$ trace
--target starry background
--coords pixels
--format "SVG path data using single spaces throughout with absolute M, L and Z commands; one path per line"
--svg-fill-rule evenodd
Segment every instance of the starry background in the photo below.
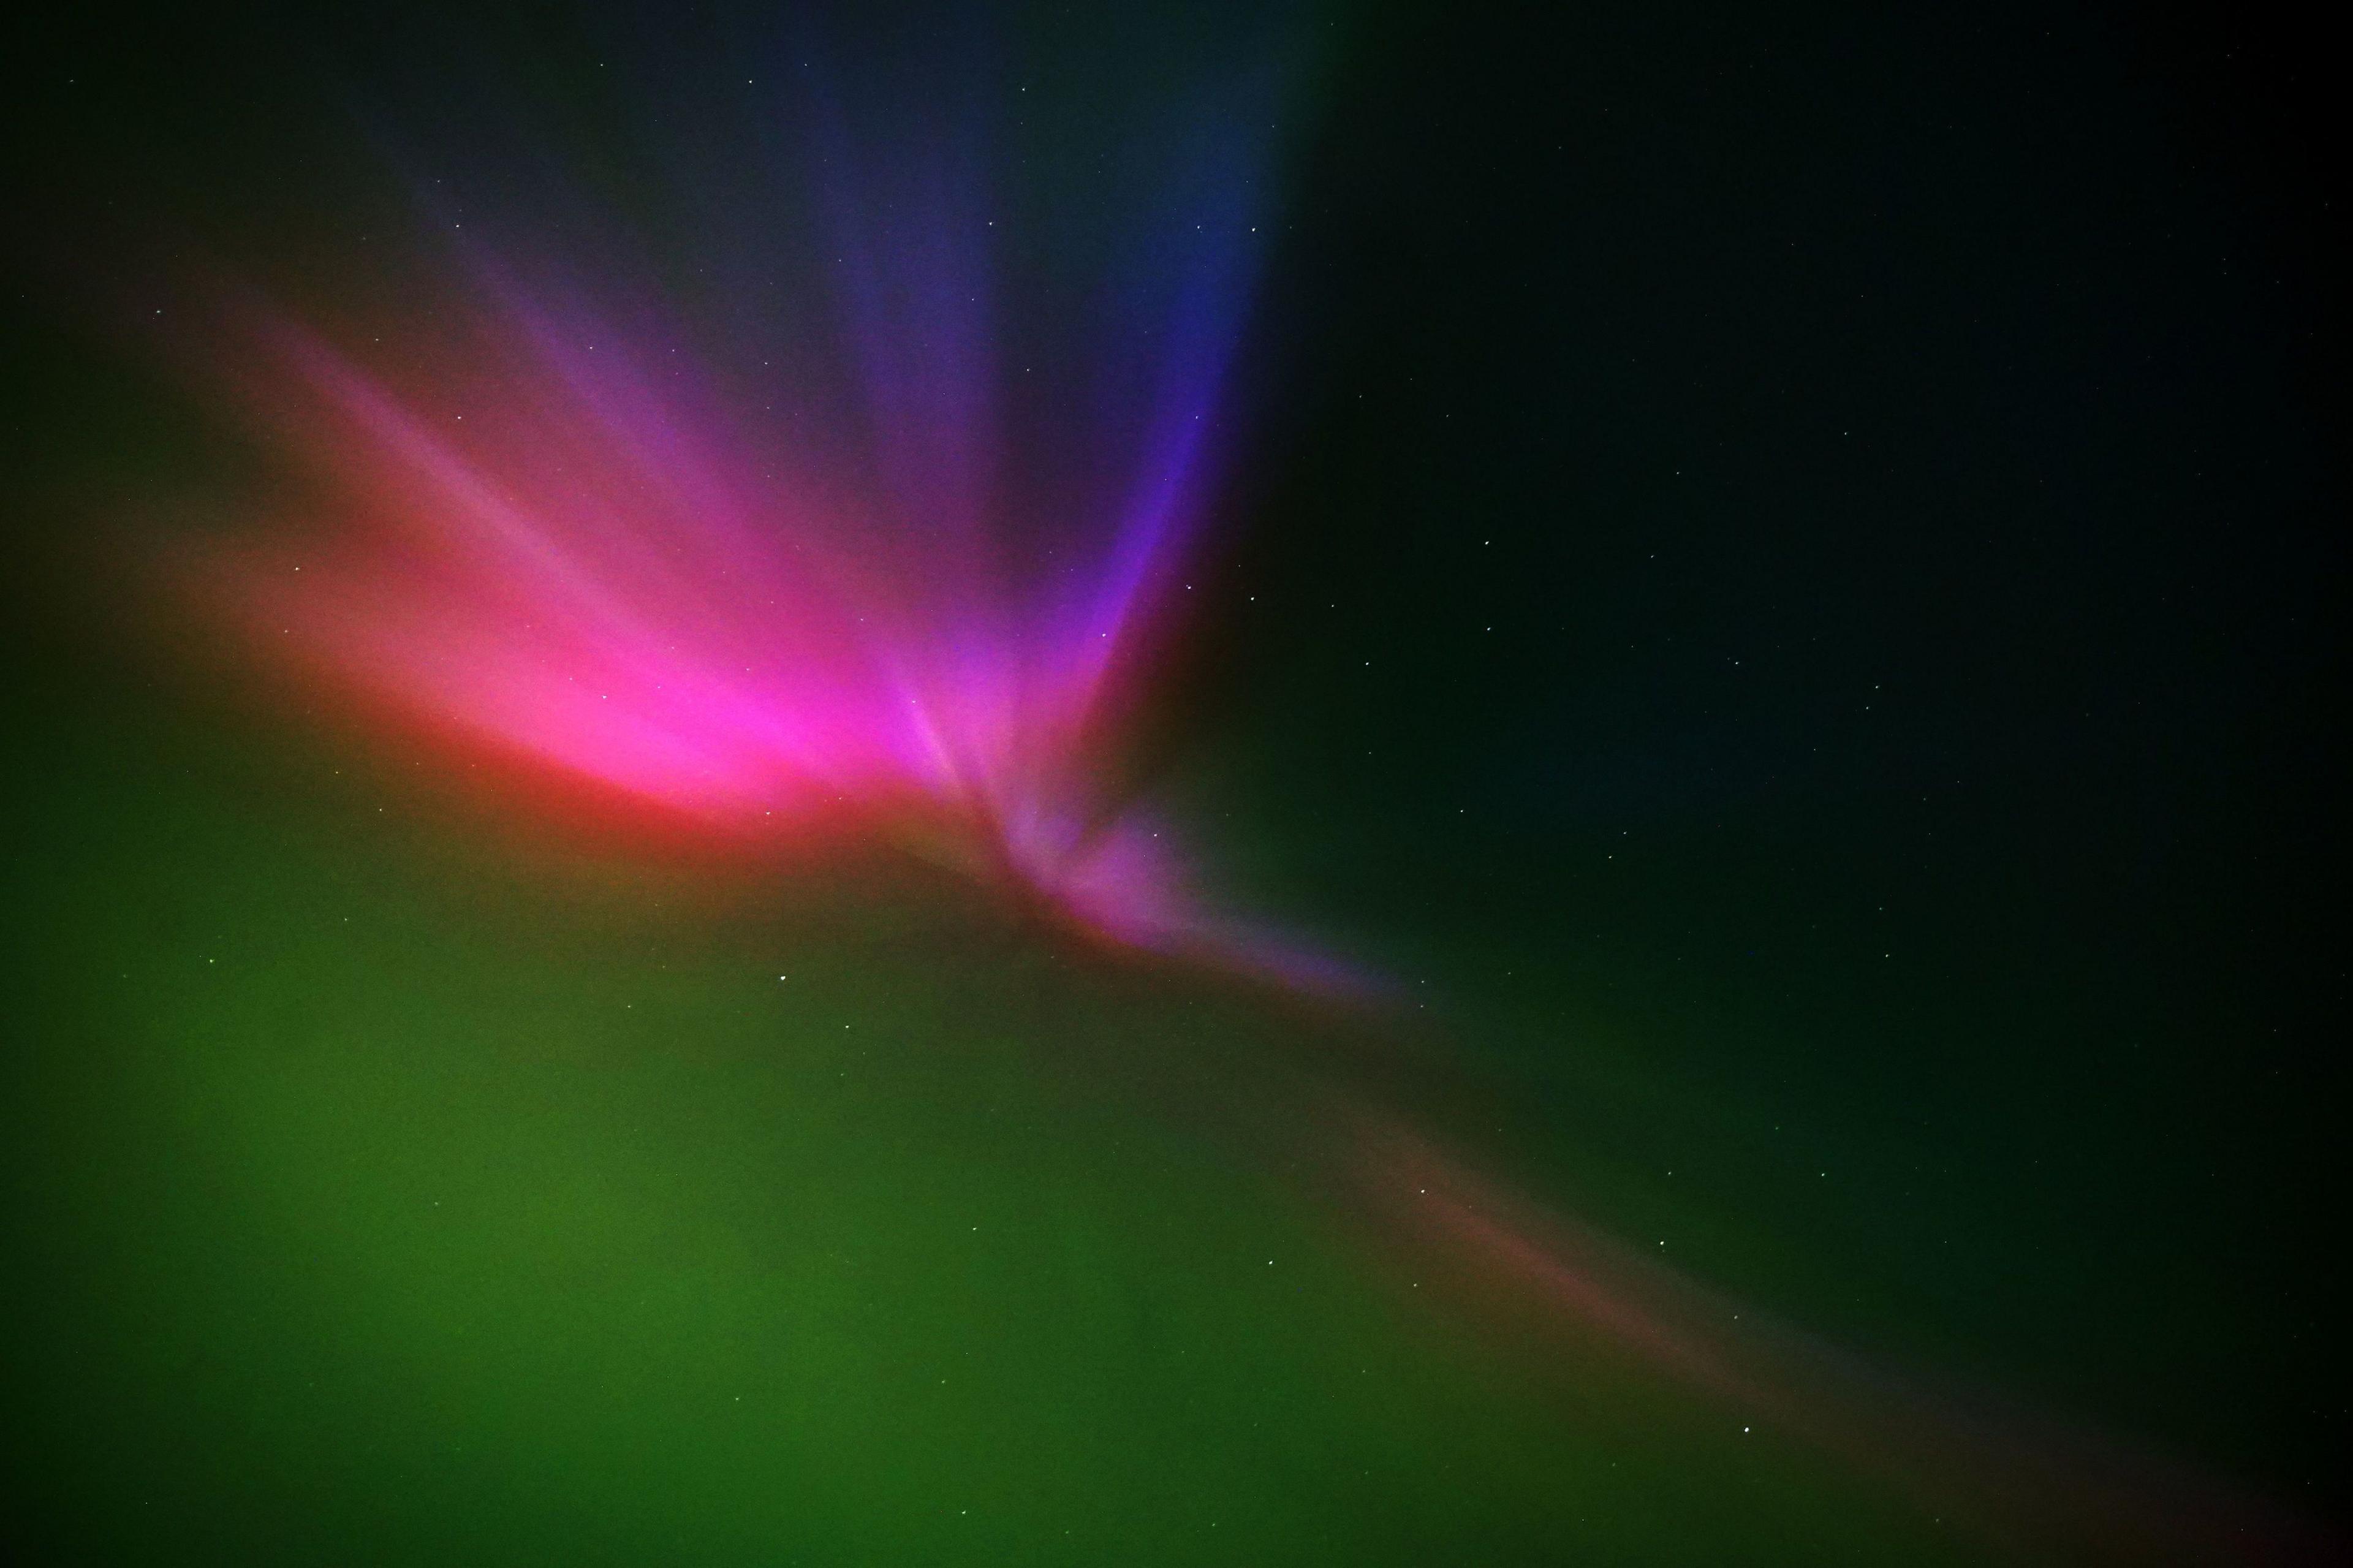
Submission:
M 594 6 L 480 16 L 153 17 L 97 9 L 27 26 L 4 48 L 9 191 L 26 231 L 5 306 L 10 1021 L 0 1057 L 0 1526 L 34 1562 L 1929 1562 L 2003 1554 L 1883 1488 L 1620 1360 L 1575 1362 L 1437 1304 L 1253 1117 L 1266 1067 L 1409 1036 L 1433 1106 L 1529 1193 L 1622 1237 L 1663 1238 L 1694 1278 L 1841 1342 L 2119 1434 L 2331 1522 L 2348 1510 L 2341 1249 L 2342 778 L 2332 739 L 2344 655 L 2336 194 L 2320 175 L 2316 40 L 2250 16 L 1972 7 L 1964 19 L 1663 5 L 1547 19 L 1433 5 L 1322 13 L 1246 364 L 1250 424 L 1153 752 L 1242 904 L 1283 915 L 1401 980 L 1408 1018 L 1335 1019 L 1244 988 L 1071 954 L 961 889 L 879 856 L 759 893 L 604 844 L 517 835 L 211 682 L 138 634 L 82 544 L 107 508 L 232 484 L 256 467 L 59 282 L 133 283 L 131 224 L 301 271 L 320 222 L 372 197 L 351 94 L 420 117 L 477 73 L 531 96 L 628 184 L 592 58 L 643 25 Z M 988 19 L 1052 120 L 1154 84 L 1251 30 L 1242 14 L 1037 9 Z M 659 35 L 664 80 L 733 74 L 743 16 L 685 7 Z M 863 26 L 923 30 L 938 14 L 885 8 Z

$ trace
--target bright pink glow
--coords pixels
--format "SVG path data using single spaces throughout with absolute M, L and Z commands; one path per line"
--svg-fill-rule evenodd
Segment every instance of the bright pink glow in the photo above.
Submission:
M 268 538 L 207 558 L 204 591 L 284 665 L 465 745 L 574 778 L 660 817 L 754 837 L 909 826 L 972 871 L 1009 879 L 1060 916 L 1121 944 L 1201 956 L 1314 986 L 1347 984 L 1341 968 L 1220 918 L 1192 890 L 1164 826 L 1111 789 L 1109 761 L 1184 584 L 1174 576 L 1199 536 L 1219 385 L 1238 319 L 1231 222 L 1161 315 L 1113 347 L 1131 390 L 1070 423 L 1084 487 L 1033 479 L 1008 453 L 1036 449 L 1039 428 L 1010 441 L 988 384 L 976 286 L 930 276 L 896 317 L 850 289 L 854 395 L 828 405 L 779 373 L 714 370 L 658 333 L 623 334 L 586 307 L 547 310 L 502 267 L 476 252 L 418 331 L 321 333 L 272 309 L 246 311 L 237 336 L 261 347 L 234 387 L 256 427 L 308 480 Z

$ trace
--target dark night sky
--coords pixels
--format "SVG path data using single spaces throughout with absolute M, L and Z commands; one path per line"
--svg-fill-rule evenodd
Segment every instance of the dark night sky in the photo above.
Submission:
M 1666 1214 L 1721 1238 L 1707 1278 L 1848 1342 L 1940 1364 L 2157 1442 L 2342 1521 L 2353 1380 L 2343 1329 L 2343 773 L 2336 738 L 2346 664 L 2340 195 L 2320 152 L 2331 72 L 2318 36 L 2255 15 L 1972 6 L 1956 14 L 1668 5 L 1599 8 L 1338 7 L 1286 150 L 1278 228 L 1240 380 L 1250 437 L 1226 491 L 1182 689 L 1158 748 L 1250 895 L 1445 999 L 1463 1072 L 1516 1107 L 1496 1148 L 1599 1223 L 1638 1236 Z M 66 279 L 127 284 L 132 232 L 185 231 L 232 254 L 354 190 L 367 153 L 326 107 L 357 82 L 412 116 L 469 60 L 531 83 L 590 146 L 609 130 L 565 63 L 637 26 L 625 11 L 552 9 L 503 20 L 73 16 L 13 23 L 0 56 L 11 207 L 27 224 L 1 322 L 12 701 L 22 709 L 27 834 L 73 816 L 103 752 L 55 742 L 96 710 L 124 733 L 202 730 L 202 699 L 156 695 L 132 655 L 93 644 L 73 520 L 88 497 L 214 471 L 168 392 L 90 324 Z M 1036 6 L 1000 28 L 1075 95 L 1099 58 L 1151 89 L 1134 37 L 1213 51 L 1231 19 L 1066 22 Z M 659 45 L 691 64 L 747 28 L 684 6 Z M 12 938 L 59 956 L 89 939 L 67 919 Z
M 1569 23 L 1520 47 L 1493 25 L 1425 26 L 1348 102 L 1307 184 L 1298 254 L 1277 305 L 1312 322 L 1267 451 L 1261 529 L 1236 574 L 1262 592 L 1232 660 L 1234 699 L 1262 737 L 1263 799 L 1296 807 L 1303 874 L 1430 942 L 1428 962 L 1467 987 L 1514 967 L 1531 1015 L 1552 1005 L 1542 953 L 1620 988 L 1684 1071 L 1846 1126 L 1914 1190 L 1821 1217 L 1838 1242 L 1916 1289 L 1944 1276 L 1939 1216 L 2003 1233 L 1953 1320 L 2073 1384 L 2341 1487 L 2345 1368 L 2329 1274 L 2344 1099 L 2336 694 L 2345 667 L 2343 504 L 2332 384 L 2341 313 L 2329 269 L 2339 222 L 2316 161 L 2316 94 L 2294 36 L 2248 23 L 1984 13 L 1940 22 L 1671 7 Z M 2203 1312 L 2266 1330 L 2198 1333 Z M 1994 1255 L 2031 1237 L 2031 1273 Z
M 1512 967 L 1541 1012 L 1546 952 L 1633 993 L 1683 1069 L 1855 1129 L 1884 1127 L 1886 1169 L 1919 1168 L 1915 1205 L 1865 1197 L 1822 1223 L 1915 1287 L 1943 1270 L 1933 1209 L 2033 1240 L 2037 1276 L 1981 1280 L 1955 1314 L 2047 1370 L 2338 1487 L 2346 1373 L 2329 1273 L 2344 1099 L 2336 692 L 2344 668 L 2342 502 L 2330 374 L 2342 316 L 2327 269 L 2339 224 L 2315 154 L 2316 91 L 2293 37 L 2250 24 L 1972 14 L 1942 23 L 1672 8 L 1573 23 L 1520 47 L 1495 26 L 1431 24 L 1399 39 L 1319 153 L 1276 315 L 1307 320 L 1256 500 L 1282 522 L 1244 543 L 1237 577 L 1262 592 L 1231 659 L 1232 699 L 1261 737 L 1262 799 L 1293 806 L 1303 876 L 1430 942 L 1429 961 L 1468 987 Z M 2200 1310 L 2271 1327 L 2212 1340 L 2191 1330 Z M 2242 1402 L 2252 1364 L 2276 1393 Z M 2167 1378 L 2135 1371 L 2162 1344 Z

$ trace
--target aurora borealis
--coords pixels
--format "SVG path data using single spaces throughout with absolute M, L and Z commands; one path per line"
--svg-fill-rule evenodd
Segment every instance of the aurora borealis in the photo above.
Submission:
M 1954 20 L 1679 6 L 1532 16 L 1445 7 L 650 6 L 46 16 L 9 50 L 6 188 L 22 219 L 5 323 L 13 1019 L 0 1058 L 0 1540 L 24 1563 L 2328 1563 L 2347 1539 L 2337 878 L 2342 474 L 2316 410 L 2336 321 L 2296 37 L 2248 19 L 1990 13 Z
M 1104 790 L 1129 689 L 1146 683 L 1193 556 L 1228 420 L 1219 395 L 1251 273 L 1253 165 L 1225 135 L 1209 141 L 1210 171 L 1160 157 L 1133 231 L 1113 226 L 1145 276 L 1066 284 L 1080 326 L 1039 331 L 1045 290 L 1031 279 L 1029 324 L 1015 363 L 990 318 L 1014 292 L 992 264 L 991 172 L 968 165 L 990 127 L 946 118 L 876 151 L 804 61 L 788 78 L 779 114 L 817 97 L 798 203 L 752 178 L 726 205 L 818 234 L 803 270 L 769 258 L 764 289 L 821 303 L 824 330 L 760 318 L 761 299 L 717 300 L 736 332 L 723 368 L 639 286 L 632 310 L 546 304 L 436 182 L 425 194 L 433 273 L 390 319 L 356 322 L 347 349 L 262 306 L 192 351 L 208 365 L 229 362 L 222 393 L 319 482 L 269 546 L 194 567 L 195 589 L 244 625 L 259 657 L 370 697 L 415 726 L 738 840 L 881 832 L 1013 884 L 1108 939 L 1208 956 L 1307 982 L 1345 972 L 1215 918 L 1187 891 L 1168 828 Z

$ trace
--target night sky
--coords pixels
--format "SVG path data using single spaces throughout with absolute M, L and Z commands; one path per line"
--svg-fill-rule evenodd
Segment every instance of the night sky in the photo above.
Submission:
M 24 1563 L 1511 1564 L 2337 1562 L 2353 1510 L 2344 1164 L 2342 271 L 2323 39 L 2245 9 L 1307 6 L 593 5 L 146 13 L 82 5 L 0 32 L 0 169 L 10 218 L 0 383 L 10 1020 L 0 1046 L 0 1540 Z

